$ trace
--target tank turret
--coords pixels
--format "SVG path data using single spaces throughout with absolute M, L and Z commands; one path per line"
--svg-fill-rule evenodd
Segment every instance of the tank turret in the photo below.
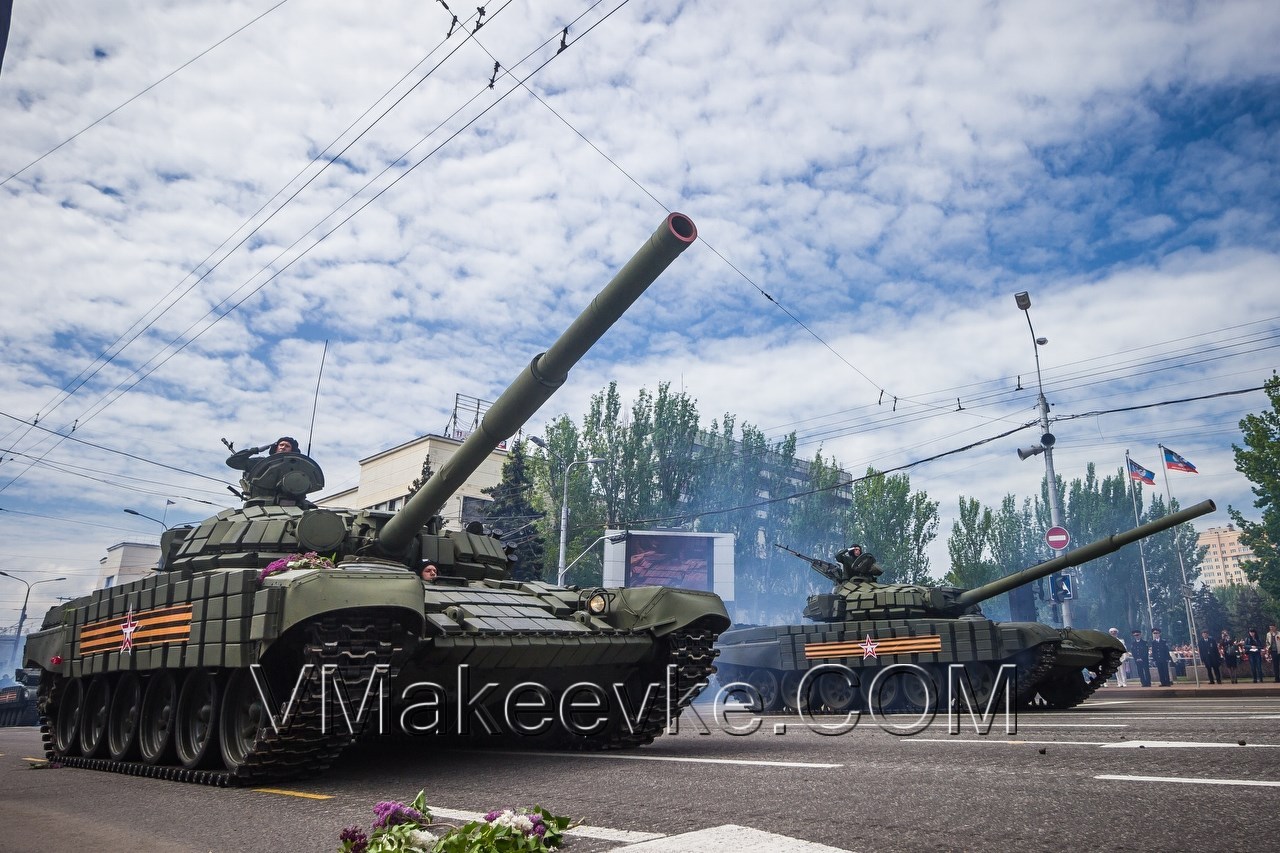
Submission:
M 1003 682 L 1020 707 L 1069 708 L 1085 700 L 1120 667 L 1126 647 L 1107 634 L 1095 630 L 1052 627 L 1034 622 L 994 622 L 982 616 L 979 603 L 1051 574 L 1110 554 L 1123 546 L 1214 511 L 1215 503 L 1207 500 L 1192 507 L 1073 550 L 1061 556 L 973 589 L 878 582 L 882 569 L 856 545 L 839 553 L 835 563 L 788 550 L 834 584 L 833 592 L 810 596 L 802 614 L 810 624 L 775 627 L 747 627 L 725 632 L 719 639 L 720 679 L 747 682 L 758 692 L 765 711 L 784 707 L 845 711 L 855 707 L 915 710 L 937 708 L 942 690 L 956 666 L 962 667 L 979 702 L 984 702 L 1013 668 L 1013 680 Z
M 544 737 L 546 745 L 590 749 L 622 748 L 651 742 L 689 704 L 714 670 L 714 639 L 730 624 L 722 600 L 708 592 L 660 587 L 584 590 L 510 578 L 502 541 L 480 530 L 447 531 L 437 513 L 501 441 L 518 431 L 562 383 L 575 363 L 697 236 L 693 222 L 673 213 L 567 330 L 503 392 L 475 431 L 399 512 L 318 507 L 307 498 L 325 482 L 319 465 L 293 447 L 253 461 L 261 447 L 235 453 L 227 464 L 244 470 L 241 506 L 165 532 L 161 541 L 163 570 L 139 581 L 102 589 L 50 610 L 25 645 L 23 662 L 39 671 L 39 710 L 47 757 L 70 766 L 218 785 L 257 784 L 323 770 L 360 734 Z M 531 729 L 517 710 L 532 690 L 562 710 L 588 694 L 601 700 L 590 713 L 566 712 Z M 437 576 L 418 575 L 425 560 L 437 566 Z M 635 697 L 638 707 L 608 701 L 612 696 Z M 355 706 L 332 707 L 344 694 L 355 697 Z

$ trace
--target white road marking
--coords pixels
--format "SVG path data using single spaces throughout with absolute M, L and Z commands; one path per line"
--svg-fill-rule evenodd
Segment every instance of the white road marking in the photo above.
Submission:
M 737 825 L 730 824 L 668 837 L 635 845 L 615 849 L 612 853 L 721 853 L 726 850 L 731 850 L 735 853 L 850 853 L 845 850 Z
M 1215 779 L 1180 777 L 1168 777 L 1125 775 L 1098 775 L 1092 778 L 1099 780 L 1153 782 L 1165 782 L 1191 784 L 1237 786 L 1272 787 L 1280 787 L 1280 781 L 1262 780 Z
M 673 756 L 640 755 L 613 753 L 581 753 L 573 757 L 609 760 L 653 761 L 664 762 L 715 764 L 750 766 L 797 768 L 814 769 L 832 769 L 845 767 L 843 763 L 825 763 L 735 759 L 704 758 Z M 564 756 L 563 752 L 556 755 Z
M 1278 748 L 1280 745 L 1272 744 L 1260 744 L 1217 742 L 1150 741 L 1136 740 L 1107 744 L 1102 748 L 1256 748 Z
M 1107 744 L 1100 742 L 1068 741 L 1038 741 L 1015 739 L 992 738 L 988 736 L 979 736 L 979 739 L 957 737 L 946 739 L 907 737 L 899 738 L 900 742 L 907 743 L 913 742 L 985 745 L 995 744 L 1010 745 L 1063 746 L 1067 745 L 1090 746 L 1099 747 Z
M 1101 724 L 1084 724 L 1064 722 L 1065 723 L 1024 723 L 1018 722 L 1018 729 L 1027 728 L 1129 728 L 1129 724 L 1125 723 Z
M 662 833 L 631 831 L 583 825 L 567 830 L 565 834 L 608 841 L 613 841 L 630 844 L 664 838 Z M 433 817 L 466 822 L 482 820 L 485 813 L 434 807 L 427 805 Z
M 1222 742 L 1198 742 L 1130 740 L 1114 742 L 1058 741 L 1043 741 L 980 736 L 974 738 L 929 738 L 907 737 L 899 738 L 904 744 L 913 742 L 988 745 L 993 744 L 1009 745 L 1064 746 L 1069 745 L 1105 748 L 1145 748 L 1149 749 L 1172 748 L 1280 748 L 1279 744 L 1245 744 Z

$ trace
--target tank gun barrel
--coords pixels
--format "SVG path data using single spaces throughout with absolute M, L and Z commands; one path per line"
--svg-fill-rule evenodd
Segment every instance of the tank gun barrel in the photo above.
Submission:
M 807 562 L 812 569 L 837 584 L 841 583 L 843 579 L 842 567 L 833 563 L 806 555 L 782 545 L 774 542 L 775 547 L 785 551 Z
M 1217 505 L 1211 500 L 1206 500 L 1193 506 L 1072 550 L 1061 556 L 1028 568 L 979 587 L 965 591 L 958 595 L 954 602 L 957 607 L 965 608 L 1061 570 L 1079 565 L 1112 553 L 1129 544 L 1215 511 Z
M 683 250 L 696 240 L 696 227 L 690 218 L 676 212 L 668 216 L 655 232 L 546 352 L 537 356 L 491 406 L 478 427 L 431 478 L 381 530 L 378 541 L 380 549 L 388 554 L 401 554 L 421 528 L 434 515 L 501 442 L 516 433 L 567 379 L 568 372 Z

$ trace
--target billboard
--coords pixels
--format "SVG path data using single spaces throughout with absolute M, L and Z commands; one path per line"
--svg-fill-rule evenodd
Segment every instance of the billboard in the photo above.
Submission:
M 726 600 L 733 600 L 734 574 L 733 556 L 734 538 L 732 534 L 655 531 L 610 531 L 605 533 L 604 586 L 662 586 L 715 592 Z

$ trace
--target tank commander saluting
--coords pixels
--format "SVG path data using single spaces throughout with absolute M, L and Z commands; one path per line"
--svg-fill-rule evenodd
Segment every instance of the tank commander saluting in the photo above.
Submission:
M 844 580 L 851 580 L 855 577 L 861 576 L 867 579 L 873 580 L 883 572 L 877 564 L 873 555 L 864 552 L 863 545 L 855 543 L 837 553 L 836 559 L 844 569 Z
M 244 449 L 233 454 L 226 459 L 226 465 L 234 469 L 247 471 L 254 465 L 264 460 L 250 458 L 265 451 L 271 456 L 280 453 L 299 453 L 299 446 L 297 440 L 288 436 L 281 436 L 274 444 Z

